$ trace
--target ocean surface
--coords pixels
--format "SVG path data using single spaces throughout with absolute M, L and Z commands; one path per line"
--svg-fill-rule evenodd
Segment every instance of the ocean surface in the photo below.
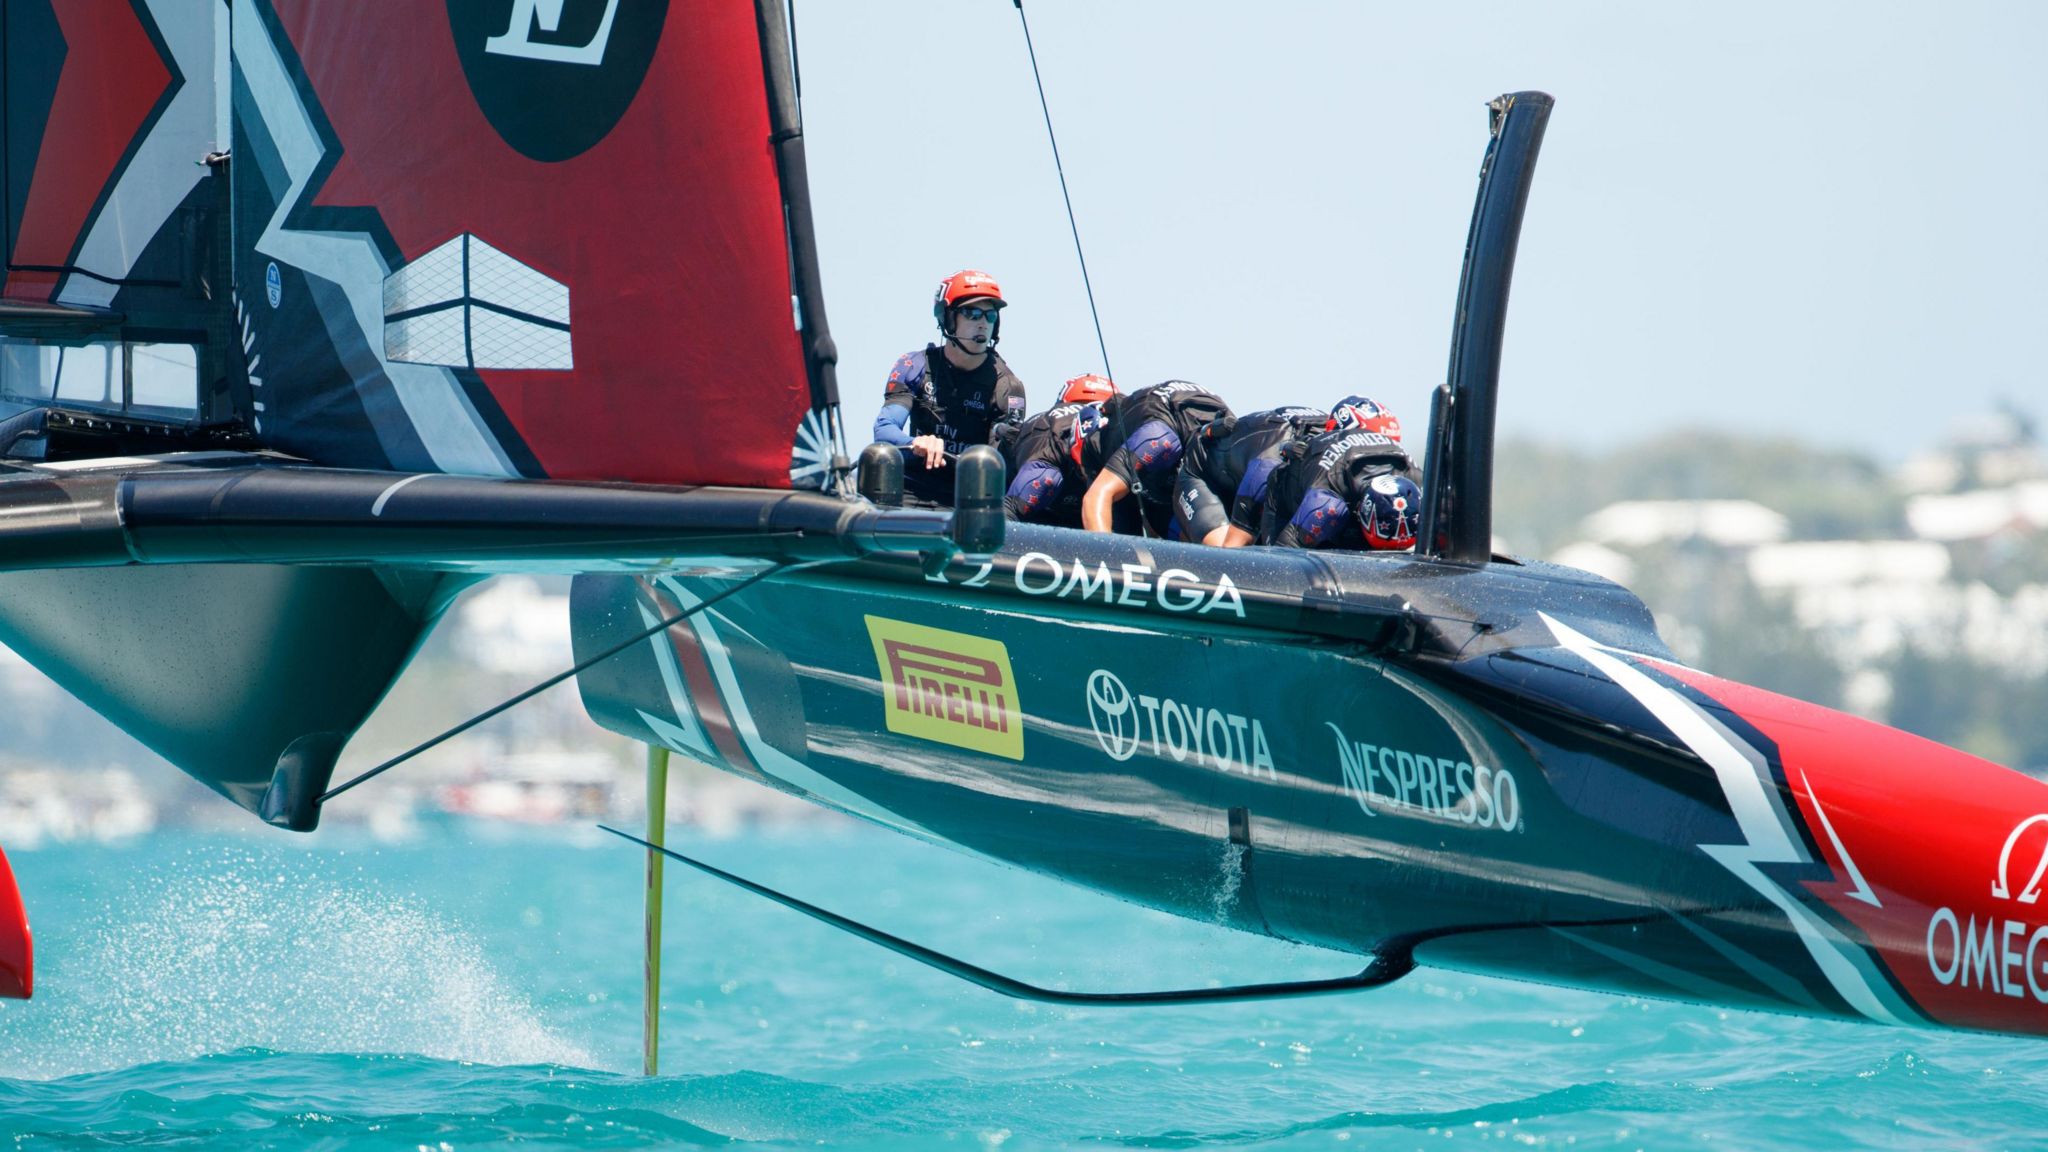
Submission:
M 213 1147 L 457 1149 L 510 1140 L 528 1147 L 1187 1148 L 2033 1148 L 2048 1145 L 2048 1042 L 1880 1028 L 1577 992 L 1424 968 L 1386 990 L 1302 1001 L 1213 1007 L 1076 1010 L 1016 1003 L 921 967 L 710 879 L 670 865 L 661 1076 L 639 1076 L 641 851 L 596 831 L 538 832 L 456 822 L 398 847 L 341 833 L 160 834 L 117 846 L 60 846 L 12 854 L 38 943 L 37 999 L 0 1005 L 0 1148 Z M 866 827 L 832 826 L 673 841 L 719 865 L 1024 980 L 1092 991 L 1347 974 L 1358 961 L 1180 921 Z

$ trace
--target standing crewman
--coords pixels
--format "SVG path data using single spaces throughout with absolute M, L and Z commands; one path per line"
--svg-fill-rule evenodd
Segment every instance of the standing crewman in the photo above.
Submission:
M 1258 540 L 1263 544 L 1316 549 L 1397 550 L 1412 548 L 1419 525 L 1421 496 L 1408 455 L 1399 443 L 1400 423 L 1386 407 L 1362 397 L 1349 397 L 1332 410 L 1328 431 L 1285 447 L 1283 464 L 1274 471 L 1268 483 Z
M 1184 451 L 1177 480 L 1173 511 L 1173 537 L 1219 547 L 1239 547 L 1257 540 L 1267 483 L 1286 446 L 1328 430 L 1331 413 L 1315 408 L 1291 407 L 1214 420 L 1196 433 Z
M 1164 537 L 1170 529 L 1175 484 L 1185 445 L 1209 422 L 1232 414 L 1224 400 L 1196 384 L 1175 380 L 1149 386 L 1124 397 L 1103 436 L 1106 450 L 1103 466 L 1082 501 L 1083 527 L 1096 532 L 1116 531 L 1118 510 L 1127 498 L 1136 495 L 1148 534 Z
M 900 446 L 904 452 L 905 499 L 930 506 L 951 506 L 954 496 L 953 458 L 970 446 L 1001 444 L 1023 420 L 1026 407 L 1025 387 L 995 350 L 1005 300 L 996 281 L 984 272 L 965 269 L 943 280 L 933 298 L 933 315 L 944 340 L 898 358 L 888 378 L 883 405 L 874 423 L 874 440 Z

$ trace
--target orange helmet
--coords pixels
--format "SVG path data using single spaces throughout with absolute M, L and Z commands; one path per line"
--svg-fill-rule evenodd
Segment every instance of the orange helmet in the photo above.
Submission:
M 969 269 L 959 271 L 943 280 L 935 293 L 933 307 L 935 318 L 944 329 L 947 311 L 965 301 L 979 298 L 993 300 L 998 308 L 1006 305 L 1000 287 L 993 277 L 984 272 Z
M 1068 380 L 1059 400 L 1060 405 L 1080 403 L 1098 404 L 1118 395 L 1116 387 L 1108 377 L 1095 374 L 1084 374 Z

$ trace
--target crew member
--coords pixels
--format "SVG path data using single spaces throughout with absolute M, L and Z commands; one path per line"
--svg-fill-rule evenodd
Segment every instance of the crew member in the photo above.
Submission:
M 1284 461 L 1269 478 L 1258 539 L 1263 544 L 1319 549 L 1396 550 L 1412 547 L 1419 527 L 1421 497 L 1409 458 L 1399 443 L 1399 422 L 1386 407 L 1361 397 L 1349 397 L 1332 410 L 1329 429 L 1305 441 L 1294 442 L 1283 450 Z
M 1084 374 L 1069 379 L 1064 386 L 1059 401 L 1060 405 L 1075 404 L 1097 404 L 1107 406 L 1110 401 L 1119 395 L 1117 388 L 1109 378 L 1098 374 Z
M 1106 421 L 1101 404 L 1075 403 L 1060 405 L 1023 423 L 1009 455 L 1011 481 L 1004 502 L 1006 515 L 1013 520 L 1072 528 L 1082 527 L 1080 508 L 1083 495 L 1102 464 L 1100 433 Z
M 1212 546 L 1237 547 L 1253 542 L 1257 538 L 1268 479 L 1286 445 L 1326 431 L 1332 418 L 1326 410 L 1303 407 L 1289 407 L 1218 419 L 1203 427 L 1186 446 L 1177 479 L 1171 536 Z
M 1210 421 L 1232 414 L 1224 400 L 1198 385 L 1184 381 L 1168 381 L 1139 390 L 1122 399 L 1104 434 L 1106 449 L 1103 466 L 1082 500 L 1083 526 L 1092 532 L 1116 531 L 1117 510 L 1135 495 L 1148 534 L 1165 537 L 1171 525 L 1174 487 L 1185 445 Z
M 953 458 L 970 446 L 1005 443 L 1025 417 L 1025 387 L 995 350 L 1005 301 L 995 280 L 981 271 L 963 270 L 941 282 L 933 298 L 933 314 L 944 341 L 898 358 L 887 380 L 883 405 L 874 423 L 875 440 L 900 446 L 905 453 L 905 500 L 930 506 L 951 506 L 954 496 Z
M 1057 406 L 1024 422 L 1004 447 L 1011 480 L 1005 500 L 1005 515 L 1014 520 L 1075 528 L 1081 527 L 1080 508 L 1082 498 L 1101 466 L 1101 430 L 1121 400 L 1113 383 L 1103 375 L 1087 374 L 1070 378 L 1063 387 Z

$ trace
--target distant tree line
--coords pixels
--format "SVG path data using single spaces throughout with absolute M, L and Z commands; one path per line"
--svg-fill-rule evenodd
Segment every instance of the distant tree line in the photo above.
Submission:
M 2025 771 L 2048 772 L 2048 676 L 2022 673 L 1960 653 L 1911 645 L 1871 668 L 1844 668 L 1820 637 L 1802 627 L 1785 598 L 1764 594 L 1750 581 L 1743 552 L 1686 540 L 1634 551 L 1633 589 L 1656 614 L 1662 635 L 1682 659 L 1712 673 L 1825 706 L 1844 708 L 1850 676 L 1875 670 L 1890 682 L 1889 700 L 1871 718 Z M 1908 537 L 1904 498 L 1890 472 L 1899 462 L 1780 439 L 1757 440 L 1716 433 L 1671 435 L 1605 453 L 1512 441 L 1501 444 L 1496 461 L 1495 532 L 1517 553 L 1542 557 L 1577 539 L 1584 518 L 1617 501 L 1647 499 L 1749 499 L 1787 516 L 1794 540 L 1895 539 Z M 1982 583 L 2006 597 L 2025 584 L 2048 582 L 2048 533 L 1951 546 L 1953 581 Z

